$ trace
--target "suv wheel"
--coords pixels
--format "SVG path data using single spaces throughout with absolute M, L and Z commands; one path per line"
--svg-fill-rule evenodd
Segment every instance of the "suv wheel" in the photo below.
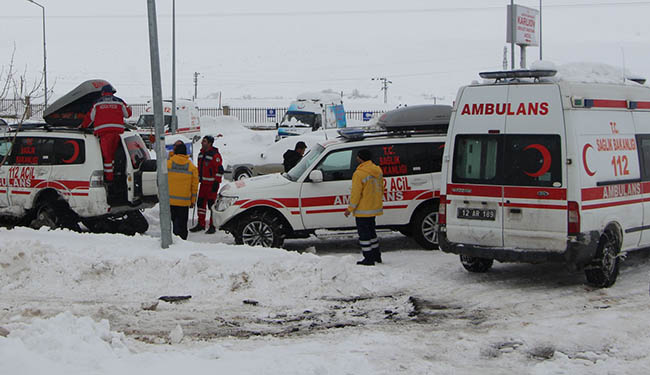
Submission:
M 282 247 L 285 235 L 282 220 L 275 214 L 268 212 L 254 212 L 241 219 L 237 228 L 234 234 L 236 243 L 240 244 L 244 244 L 252 246 L 275 247 Z
M 74 212 L 69 207 L 66 201 L 59 197 L 43 200 L 38 203 L 34 219 L 30 223 L 30 227 L 36 229 L 46 226 L 52 229 L 65 228 L 75 231 L 80 231 L 80 229 Z
M 426 249 L 434 249 L 438 247 L 438 230 L 439 226 L 438 219 L 438 206 L 433 204 L 428 204 L 417 211 L 413 219 L 411 233 L 413 233 L 414 238 L 419 245 Z

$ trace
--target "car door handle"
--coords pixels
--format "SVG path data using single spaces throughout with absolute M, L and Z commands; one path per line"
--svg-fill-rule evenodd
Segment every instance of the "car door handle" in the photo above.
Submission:
M 511 208 L 508 210 L 512 213 L 517 214 L 521 214 L 522 212 L 523 211 L 519 208 Z

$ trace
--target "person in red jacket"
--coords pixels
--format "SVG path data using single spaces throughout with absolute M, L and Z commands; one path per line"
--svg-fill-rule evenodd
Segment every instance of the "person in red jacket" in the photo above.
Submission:
M 190 229 L 190 232 L 197 232 L 205 229 L 207 211 L 215 202 L 224 171 L 221 156 L 217 148 L 213 147 L 214 137 L 207 135 L 203 137 L 201 144 L 202 146 L 198 158 L 198 165 L 200 186 L 197 204 L 198 208 L 198 222 L 196 226 Z M 212 221 L 212 215 L 210 215 L 209 228 L 205 233 L 212 234 L 216 231 Z
M 87 128 L 92 124 L 94 135 L 99 138 L 103 161 L 104 178 L 109 186 L 112 184 L 114 172 L 114 159 L 115 153 L 120 143 L 120 135 L 125 131 L 124 118 L 129 118 L 132 114 L 131 107 L 126 104 L 123 100 L 115 96 L 116 91 L 109 83 L 101 88 L 101 97 L 96 101 L 91 109 L 85 117 L 80 127 Z

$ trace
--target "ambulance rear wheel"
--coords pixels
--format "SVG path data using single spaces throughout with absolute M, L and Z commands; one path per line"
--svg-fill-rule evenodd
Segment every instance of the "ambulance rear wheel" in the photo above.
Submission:
M 285 234 L 284 231 L 284 226 L 280 217 L 272 212 L 264 211 L 259 211 L 252 213 L 241 219 L 234 234 L 235 238 L 235 242 L 252 246 L 273 247 L 278 248 L 283 246 Z
M 415 214 L 413 219 L 411 232 L 414 238 L 419 245 L 426 249 L 436 249 L 438 246 L 438 230 L 439 226 L 438 217 L 438 206 L 431 204 L 420 208 Z
M 606 288 L 612 286 L 616 281 L 619 271 L 619 257 L 620 247 L 618 238 L 613 230 L 607 229 L 603 234 L 600 239 L 596 255 L 594 259 L 585 269 L 586 278 L 589 283 L 600 288 Z
M 54 194 L 49 194 L 46 198 L 40 199 L 37 206 L 34 218 L 30 221 L 30 227 L 36 229 L 43 227 L 48 227 L 52 229 L 65 228 L 75 231 L 80 231 L 80 228 L 78 224 L 78 219 L 65 200 Z
M 493 263 L 493 259 L 489 259 L 469 256 L 464 255 L 460 255 L 461 263 L 466 270 L 470 272 L 479 273 L 484 273 L 488 271 L 492 267 Z

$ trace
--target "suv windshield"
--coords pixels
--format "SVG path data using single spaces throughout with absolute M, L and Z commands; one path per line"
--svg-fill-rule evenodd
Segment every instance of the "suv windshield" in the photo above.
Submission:
M 154 122 L 154 115 L 152 114 L 143 114 L 142 116 L 141 114 L 136 125 L 140 128 L 153 128 Z M 164 124 L 167 129 L 170 125 L 172 116 L 168 115 L 164 115 Z
M 307 170 L 322 153 L 325 150 L 324 147 L 318 144 L 310 150 L 299 162 L 299 163 L 295 166 L 288 172 L 282 175 L 292 181 L 297 181 L 300 176 Z

